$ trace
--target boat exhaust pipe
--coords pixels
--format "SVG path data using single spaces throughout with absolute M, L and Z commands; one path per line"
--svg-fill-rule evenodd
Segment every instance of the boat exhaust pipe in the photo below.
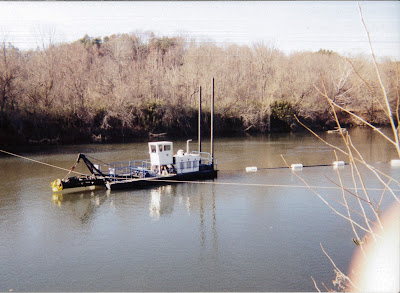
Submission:
M 187 142 L 187 146 L 186 153 L 189 154 L 189 144 L 192 140 L 193 139 L 188 139 Z

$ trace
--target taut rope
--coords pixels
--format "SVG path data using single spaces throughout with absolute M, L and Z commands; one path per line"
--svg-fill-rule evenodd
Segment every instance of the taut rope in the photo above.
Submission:
M 72 172 L 81 175 L 85 175 L 85 174 L 74 171 L 72 169 L 68 169 L 57 166 L 32 159 L 19 155 L 9 152 L 5 151 L 0 149 L 0 152 L 16 157 L 27 160 L 44 165 L 50 167 L 55 168 L 66 171 L 70 173 Z

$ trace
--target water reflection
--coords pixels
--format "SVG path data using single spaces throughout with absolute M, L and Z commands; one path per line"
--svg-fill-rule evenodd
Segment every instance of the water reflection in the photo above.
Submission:
M 64 194 L 62 193 L 54 193 L 52 196 L 52 201 L 56 207 L 66 209 L 70 211 L 73 218 L 79 219 L 82 224 L 87 224 L 94 216 L 99 207 L 104 204 L 110 194 L 109 190 L 95 193 L 94 191 L 84 191 L 84 192 Z
M 189 216 L 198 216 L 198 227 L 200 245 L 202 248 L 206 247 L 208 237 L 210 237 L 214 252 L 218 250 L 218 246 L 216 204 L 216 197 L 215 186 L 211 184 L 205 188 L 196 184 L 177 184 L 158 187 L 150 190 L 149 212 L 149 216 L 156 221 L 160 219 L 160 217 L 172 215 L 174 212 L 179 213 L 180 210 Z
M 172 192 L 172 188 L 171 184 L 166 186 L 162 186 L 151 190 L 151 197 L 149 209 L 150 211 L 150 215 L 153 219 L 158 220 L 161 215 L 170 214 L 174 211 L 175 196 Z

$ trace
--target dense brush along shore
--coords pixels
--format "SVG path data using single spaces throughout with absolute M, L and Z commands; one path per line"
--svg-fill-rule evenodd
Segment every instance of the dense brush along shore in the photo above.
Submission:
M 183 137 L 197 135 L 197 105 L 200 85 L 202 89 L 203 110 L 202 117 L 203 129 L 208 129 L 210 121 L 210 103 L 211 79 L 215 77 L 215 133 L 220 136 L 285 131 L 298 131 L 304 128 L 295 120 L 294 115 L 309 127 L 315 130 L 333 129 L 336 125 L 329 103 L 324 94 L 342 107 L 375 125 L 389 124 L 380 105 L 380 88 L 373 65 L 368 58 L 361 56 L 347 58 L 329 50 L 320 50 L 316 52 L 300 52 L 287 55 L 276 49 L 263 45 L 243 46 L 233 45 L 222 47 L 212 43 L 203 44 L 179 37 L 157 37 L 150 33 L 147 37 L 143 35 L 125 34 L 101 38 L 84 37 L 72 43 L 52 45 L 37 50 L 21 51 L 10 43 L 2 42 L 0 50 L 0 144 L 39 144 L 131 141 L 165 133 L 170 136 Z M 382 81 L 394 110 L 399 93 L 398 63 L 387 59 L 379 62 Z M 360 124 L 351 115 L 337 108 L 337 114 L 342 126 L 352 126 Z

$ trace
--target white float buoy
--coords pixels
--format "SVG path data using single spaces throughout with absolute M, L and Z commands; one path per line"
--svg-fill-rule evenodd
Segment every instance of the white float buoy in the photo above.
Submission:
M 251 166 L 253 167 L 246 167 L 246 172 L 257 172 L 258 168 L 255 166 Z
M 299 164 L 301 163 L 297 164 L 292 164 L 291 167 L 292 170 L 298 170 L 303 169 L 303 164 Z
M 400 166 L 400 160 L 398 159 L 395 159 L 391 160 L 391 166 Z
M 334 161 L 333 163 L 333 167 L 337 167 L 335 168 L 345 166 L 345 162 L 343 161 Z

